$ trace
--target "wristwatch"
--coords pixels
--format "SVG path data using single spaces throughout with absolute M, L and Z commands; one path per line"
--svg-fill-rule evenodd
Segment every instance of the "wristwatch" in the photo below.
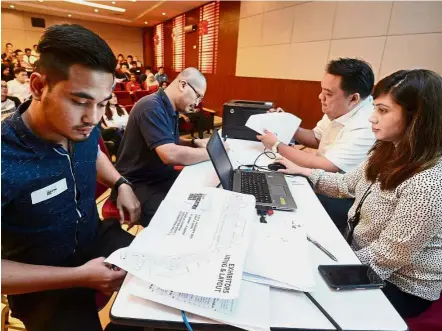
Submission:
M 125 177 L 121 176 L 114 185 L 113 190 L 114 188 L 114 191 L 118 192 L 118 188 L 123 184 L 127 184 L 127 185 L 131 186 L 131 184 Z
M 278 148 L 279 144 L 281 144 L 280 140 L 279 142 L 278 140 L 272 147 L 271 149 L 273 153 L 276 153 L 274 154 L 278 153 Z

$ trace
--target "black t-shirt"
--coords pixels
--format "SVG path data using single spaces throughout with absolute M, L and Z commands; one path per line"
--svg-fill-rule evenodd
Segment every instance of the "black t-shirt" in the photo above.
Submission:
M 139 100 L 135 105 L 131 111 L 127 125 L 118 153 L 116 167 L 119 172 L 130 181 L 134 183 L 139 182 L 155 183 L 175 177 L 173 166 L 164 164 L 154 149 L 165 144 L 172 143 L 179 144 L 178 116 L 166 94 L 162 89 L 157 92 Z

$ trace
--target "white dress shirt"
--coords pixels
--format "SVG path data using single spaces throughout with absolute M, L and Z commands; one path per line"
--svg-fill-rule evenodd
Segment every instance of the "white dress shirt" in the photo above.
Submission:
M 28 82 L 27 84 L 27 82 L 23 84 L 18 81 L 15 79 L 7 82 L 8 90 L 8 95 L 17 97 L 22 103 L 28 98 L 30 97 L 30 87 Z
M 330 120 L 325 114 L 313 130 L 315 136 L 320 142 L 317 154 L 325 157 L 343 172 L 347 172 L 353 169 L 366 159 L 367 154 L 376 140 L 370 124 L 369 119 L 374 110 L 373 99 L 369 96 L 358 104 L 357 106 L 348 113 L 334 120 Z
M 424 299 L 433 301 L 438 299 L 442 290 L 442 157 L 433 167 L 416 174 L 402 183 L 395 189 L 388 191 L 380 189 L 380 184 L 377 180 L 371 188 L 371 192 L 362 204 L 359 223 L 354 230 L 352 248 L 361 262 L 370 265 L 381 278 L 394 284 L 402 291 Z M 355 198 L 355 203 L 349 211 L 348 216 L 353 217 L 362 197 L 372 183 L 365 178 L 365 172 L 367 160 L 352 171 L 345 174 L 335 173 L 329 173 L 322 170 L 313 170 L 310 178 L 314 185 L 317 193 L 339 198 Z

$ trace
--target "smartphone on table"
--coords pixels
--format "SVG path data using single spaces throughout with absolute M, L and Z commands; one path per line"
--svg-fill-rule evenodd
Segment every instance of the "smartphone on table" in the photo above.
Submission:
M 320 265 L 318 269 L 321 275 L 330 287 L 336 290 L 370 289 L 379 289 L 384 287 L 385 283 L 370 266 L 358 264 L 360 265 Z

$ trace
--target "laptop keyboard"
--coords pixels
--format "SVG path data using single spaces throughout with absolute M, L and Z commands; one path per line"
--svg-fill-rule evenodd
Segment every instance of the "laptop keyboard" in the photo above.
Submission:
M 241 193 L 248 194 L 255 196 L 257 202 L 264 203 L 271 203 L 272 201 L 270 196 L 270 192 L 267 181 L 265 173 L 247 172 L 241 172 Z

